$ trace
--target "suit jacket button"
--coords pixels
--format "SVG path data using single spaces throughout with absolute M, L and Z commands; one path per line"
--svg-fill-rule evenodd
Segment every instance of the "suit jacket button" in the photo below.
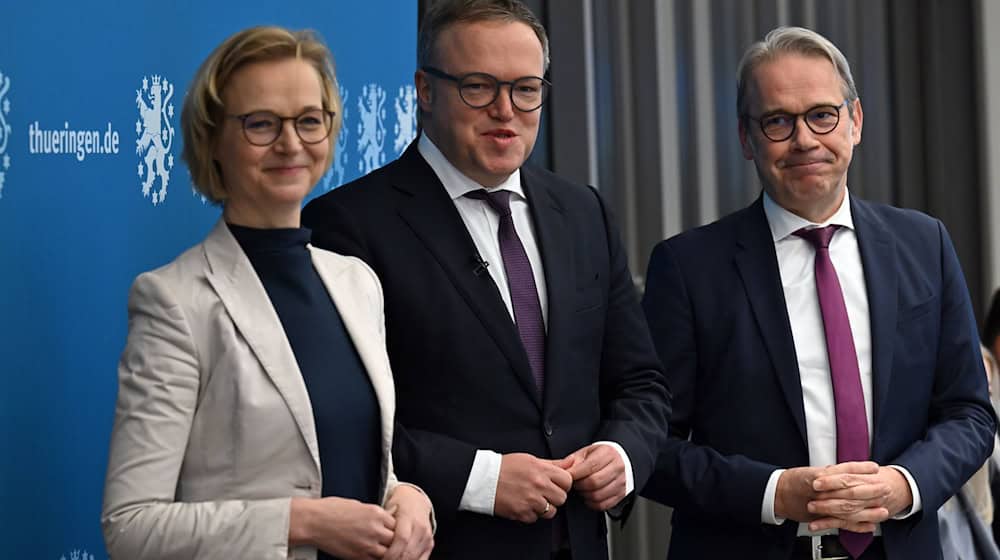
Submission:
M 545 422 L 543 427 L 545 435 L 548 437 L 551 437 L 553 433 L 553 429 L 550 423 L 549 422 Z

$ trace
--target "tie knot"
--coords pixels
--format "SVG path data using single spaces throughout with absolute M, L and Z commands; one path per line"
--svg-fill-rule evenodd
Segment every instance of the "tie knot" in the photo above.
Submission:
M 510 199 L 511 191 L 503 189 L 499 189 L 491 191 L 484 189 L 478 189 L 464 194 L 471 198 L 482 200 L 486 202 L 502 217 L 507 216 L 511 214 L 510 205 Z
M 793 234 L 808 241 L 813 244 L 816 249 L 828 249 L 830 243 L 834 234 L 840 226 L 836 225 L 829 225 L 829 226 L 818 228 L 803 228 L 796 231 Z

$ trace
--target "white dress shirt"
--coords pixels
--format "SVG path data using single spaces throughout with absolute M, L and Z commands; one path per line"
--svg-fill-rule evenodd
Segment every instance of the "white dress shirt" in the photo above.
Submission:
M 486 269 L 497 286 L 512 320 L 514 316 L 507 277 L 500 250 L 498 237 L 499 215 L 484 201 L 464 196 L 469 192 L 485 188 L 462 173 L 449 161 L 426 135 L 422 133 L 418 142 L 418 150 L 437 176 L 452 200 L 473 240 L 481 260 L 488 264 Z M 522 187 L 518 168 L 503 183 L 489 190 L 505 189 L 511 192 L 510 205 L 514 226 L 524 248 L 532 268 L 544 323 L 547 329 L 547 289 L 543 266 L 527 201 Z M 479 449 L 476 454 L 458 509 L 493 516 L 496 490 L 500 472 L 502 455 L 491 450 Z M 634 491 L 634 477 L 629 459 L 623 448 L 615 442 L 602 441 L 594 443 L 610 445 L 619 453 L 625 465 L 626 475 L 626 495 Z
M 815 224 L 781 207 L 764 192 L 763 206 L 773 238 L 799 370 L 802 391 L 810 466 L 826 466 L 836 464 L 836 414 L 823 320 L 815 284 L 815 249 L 810 242 L 793 234 L 799 229 L 832 225 L 841 225 L 831 240 L 829 251 L 843 294 L 857 356 L 864 399 L 870 446 L 873 430 L 872 387 L 872 348 L 869 305 L 862 261 L 849 203 L 849 194 L 845 189 L 844 199 L 836 212 L 822 224 Z M 774 505 L 777 482 L 784 469 L 777 469 L 771 476 L 766 487 L 760 516 L 763 523 L 780 524 L 786 520 L 775 516 Z M 919 490 L 907 469 L 893 465 L 907 480 L 913 496 L 913 505 L 895 518 L 901 519 L 921 510 Z M 811 534 L 806 523 L 799 523 L 798 535 Z M 875 533 L 880 534 L 878 526 Z

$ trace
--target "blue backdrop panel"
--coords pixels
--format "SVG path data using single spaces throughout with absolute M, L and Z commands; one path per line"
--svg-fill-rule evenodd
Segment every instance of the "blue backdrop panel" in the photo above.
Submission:
M 220 213 L 192 190 L 188 171 L 181 160 L 180 112 L 185 92 L 198 65 L 227 35 L 258 23 L 317 29 L 334 52 L 346 112 L 335 163 L 313 194 L 319 194 L 394 159 L 415 135 L 413 79 L 417 6 L 413 0 L 299 1 L 287 6 L 256 0 L 218 2 L 103 3 L 35 1 L 6 3 L 0 28 L 0 543 L 7 556 L 59 560 L 106 558 L 99 525 L 103 480 L 116 391 L 116 365 L 126 337 L 126 302 L 129 286 L 138 273 L 166 263 L 205 235 Z

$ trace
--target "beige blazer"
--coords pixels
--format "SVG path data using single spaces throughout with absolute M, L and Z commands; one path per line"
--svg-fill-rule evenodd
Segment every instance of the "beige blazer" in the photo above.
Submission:
M 290 497 L 321 497 L 321 474 L 312 408 L 300 371 L 276 313 L 252 265 L 221 219 L 205 240 L 160 269 L 138 276 L 129 295 L 129 329 L 127 343 L 118 367 L 119 388 L 101 520 L 109 555 L 119 559 L 153 559 L 316 558 L 316 549 L 288 547 Z M 380 407 L 382 455 L 382 500 L 398 485 L 392 468 L 391 449 L 394 408 L 394 389 L 385 344 L 382 294 L 378 278 L 362 261 L 310 247 L 313 263 L 339 312 L 369 376 Z

